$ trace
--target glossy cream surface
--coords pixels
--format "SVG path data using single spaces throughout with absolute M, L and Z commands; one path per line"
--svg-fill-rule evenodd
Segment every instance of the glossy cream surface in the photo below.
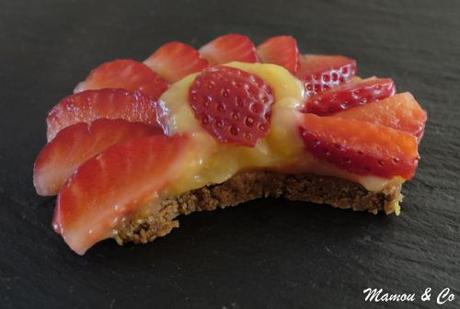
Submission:
M 297 111 L 304 98 L 304 89 L 300 81 L 283 68 L 278 65 L 257 63 L 253 64 L 233 62 L 228 65 L 258 76 L 271 86 L 274 93 L 275 99 L 272 110 L 270 130 L 266 137 L 258 141 L 255 147 L 249 147 L 220 143 L 204 130 L 196 119 L 188 101 L 188 91 L 197 74 L 193 74 L 175 83 L 162 95 L 161 100 L 167 109 L 168 129 L 168 134 L 189 134 L 199 146 L 200 154 L 196 160 L 192 160 L 182 171 L 175 182 L 169 185 L 168 194 L 180 194 L 210 184 L 222 183 L 241 171 L 256 170 L 260 169 L 293 173 L 309 173 L 333 176 L 347 179 L 361 184 L 370 191 L 379 191 L 388 186 L 400 183 L 404 180 L 398 177 L 391 179 L 385 179 L 369 176 L 360 176 L 339 169 L 330 164 L 315 158 L 305 150 L 303 143 L 298 132 L 298 125 L 301 120 L 301 114 Z

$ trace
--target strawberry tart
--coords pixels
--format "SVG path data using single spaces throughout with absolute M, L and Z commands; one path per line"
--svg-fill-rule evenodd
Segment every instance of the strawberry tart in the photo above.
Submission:
M 142 62 L 129 59 L 121 59 L 107 62 L 97 67 L 49 112 L 47 119 L 47 143 L 38 155 L 34 167 L 33 179 L 37 194 L 44 196 L 57 195 L 53 226 L 72 250 L 81 255 L 99 241 L 112 237 L 120 244 L 128 242 L 145 243 L 167 234 L 179 225 L 176 217 L 194 212 L 234 206 L 260 197 L 277 197 L 369 212 L 400 213 L 401 184 L 414 177 L 419 159 L 418 146 L 423 135 L 427 114 L 409 92 L 397 93 L 394 82 L 388 78 L 361 78 L 357 76 L 357 62 L 349 57 L 334 55 L 306 55 L 299 53 L 296 40 L 290 36 L 275 36 L 256 46 L 246 35 L 228 34 L 217 38 L 198 49 L 186 44 L 174 41 L 163 45 Z

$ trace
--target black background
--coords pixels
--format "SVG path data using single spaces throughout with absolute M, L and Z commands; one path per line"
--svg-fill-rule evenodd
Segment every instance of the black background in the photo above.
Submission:
M 175 307 L 213 308 L 344 308 L 373 307 L 363 301 L 363 289 L 367 287 L 384 288 L 391 292 L 412 292 L 420 295 L 426 287 L 432 287 L 435 295 L 442 288 L 450 286 L 457 298 L 455 306 L 460 305 L 460 233 L 459 224 L 460 108 L 460 1 L 248 1 L 58 1 L 11 1 L 0 1 L 0 133 L 0 194 L 0 307 L 12 308 L 75 307 L 119 308 L 124 307 L 170 308 Z M 302 51 L 306 53 L 341 53 L 358 59 L 360 75 L 392 77 L 401 91 L 410 90 L 429 113 L 429 120 L 420 150 L 422 158 L 416 178 L 404 187 L 405 200 L 401 216 L 372 215 L 280 200 L 260 200 L 233 209 L 196 214 L 181 219 L 181 228 L 149 245 L 120 247 L 110 240 L 99 244 L 82 257 L 76 256 L 52 230 L 50 224 L 54 200 L 36 197 L 32 183 L 32 167 L 35 156 L 45 142 L 45 118 L 48 110 L 72 89 L 96 64 L 116 58 L 131 58 L 142 60 L 166 40 L 181 40 L 197 47 L 218 35 L 230 32 L 245 33 L 257 42 L 275 34 L 291 34 L 297 38 Z M 415 306 L 435 308 L 435 300 L 423 304 L 419 299 Z

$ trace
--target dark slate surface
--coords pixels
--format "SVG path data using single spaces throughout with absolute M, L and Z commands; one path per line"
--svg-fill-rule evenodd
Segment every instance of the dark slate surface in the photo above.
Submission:
M 367 287 L 384 288 L 391 292 L 421 293 L 427 286 L 437 293 L 441 288 L 450 287 L 457 298 L 451 309 L 460 305 L 460 240 L 459 219 L 460 111 L 460 1 L 289 1 L 164 1 L 66 1 L 0 1 L 0 116 L 0 162 L 0 308 L 110 307 L 191 308 L 368 308 L 381 305 L 364 303 L 362 291 Z M 310 53 L 341 53 L 358 58 L 361 76 L 389 76 L 394 78 L 400 90 L 411 90 L 428 111 L 430 117 L 420 151 L 423 158 L 416 178 L 404 187 L 405 200 L 401 217 L 378 216 L 277 200 L 257 201 L 234 209 L 192 215 L 181 220 L 182 227 L 166 237 L 146 246 L 119 247 L 112 241 L 101 243 L 82 258 L 71 252 L 49 226 L 54 200 L 36 197 L 32 184 L 32 166 L 35 156 L 45 141 L 45 118 L 47 111 L 96 65 L 109 59 L 130 57 L 141 60 L 164 41 L 178 39 L 199 46 L 217 35 L 229 32 L 246 33 L 257 42 L 271 35 L 288 33 L 297 37 L 302 51 Z M 436 308 L 435 301 L 425 303 L 418 300 L 413 306 Z

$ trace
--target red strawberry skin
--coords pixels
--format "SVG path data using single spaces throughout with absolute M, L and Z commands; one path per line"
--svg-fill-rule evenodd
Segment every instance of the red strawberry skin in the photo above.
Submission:
M 353 119 L 363 121 L 371 122 L 375 124 L 387 126 L 397 130 L 404 131 L 416 137 L 419 142 L 422 138 L 427 118 L 427 113 L 422 108 L 411 94 L 406 92 L 406 93 L 397 94 L 383 100 L 360 106 L 339 113 L 333 114 L 335 116 L 347 119 Z
M 89 90 L 65 97 L 49 112 L 47 119 L 47 133 L 48 141 L 51 141 L 59 131 L 68 126 L 81 122 L 90 123 L 95 120 L 100 118 L 115 119 L 122 119 L 133 122 L 140 122 L 148 124 L 152 126 L 158 126 L 157 119 L 157 113 L 160 108 L 159 104 L 151 98 L 139 92 L 131 92 L 121 89 L 102 89 L 100 90 Z
M 319 115 L 328 115 L 348 109 L 357 106 L 362 105 L 394 95 L 395 91 L 395 87 L 394 82 L 390 79 L 369 78 L 364 80 L 352 81 L 324 91 L 314 95 L 308 98 L 303 111 L 309 113 L 313 113 Z
M 141 207 L 154 202 L 163 188 L 170 182 L 174 180 L 187 162 L 185 154 L 189 145 L 189 139 L 185 136 L 168 137 L 160 135 L 137 138 L 113 146 L 81 165 L 63 187 L 58 195 L 53 222 L 54 230 L 62 235 L 67 244 L 78 254 L 83 254 L 94 244 L 99 241 L 113 236 L 113 230 L 123 219 L 132 214 Z
M 158 99 L 164 91 L 166 91 L 168 87 L 168 83 L 151 70 L 145 65 L 137 61 L 126 59 L 120 59 L 105 63 L 92 70 L 86 80 L 78 84 L 74 91 L 75 93 L 91 89 L 116 88 L 120 88 L 132 91 L 140 91 L 154 99 Z
M 203 58 L 207 59 L 210 64 L 222 64 L 234 61 L 247 62 L 251 63 L 259 61 L 258 60 L 255 47 L 252 41 L 247 36 L 239 34 L 227 34 L 219 37 L 208 43 L 200 48 L 199 51 Z
M 196 117 L 207 132 L 223 143 L 231 143 L 244 146 L 252 147 L 268 133 L 270 125 L 271 107 L 274 102 L 274 96 L 271 87 L 257 76 L 235 68 L 216 66 L 202 72 L 194 81 L 189 90 L 189 101 Z
M 298 78 L 303 81 L 305 84 L 306 95 L 310 96 L 314 94 L 336 86 L 351 79 L 356 74 L 357 68 L 356 61 L 350 58 L 338 55 L 305 55 L 300 57 L 300 67 L 297 73 Z
M 44 196 L 49 196 L 57 194 L 67 178 L 84 162 L 112 145 L 134 138 L 163 133 L 159 128 L 150 126 L 142 123 L 133 123 L 118 119 L 114 120 L 104 119 L 98 119 L 90 124 L 84 123 L 80 123 L 67 127 L 59 132 L 56 137 L 41 150 L 34 164 L 34 173 L 33 178 L 35 187 L 38 194 Z
M 304 114 L 299 130 L 304 142 L 306 149 L 318 158 L 326 161 L 344 170 L 360 175 L 388 178 L 399 176 L 406 179 L 413 178 L 419 159 L 416 138 L 404 132 L 395 130 L 391 128 L 361 121 L 330 116 L 321 117 L 313 114 Z
M 190 74 L 201 71 L 208 66 L 208 62 L 200 57 L 200 55 L 197 50 L 190 46 L 190 45 L 175 41 L 164 44 L 159 48 L 148 58 L 144 62 L 149 68 L 158 74 L 164 79 L 170 82 L 174 82 Z
M 296 39 L 291 36 L 277 36 L 270 38 L 261 44 L 257 48 L 257 53 L 261 61 L 265 63 L 271 63 L 279 65 L 284 67 L 288 70 L 293 74 L 297 72 L 300 64 L 299 61 L 299 53 Z

